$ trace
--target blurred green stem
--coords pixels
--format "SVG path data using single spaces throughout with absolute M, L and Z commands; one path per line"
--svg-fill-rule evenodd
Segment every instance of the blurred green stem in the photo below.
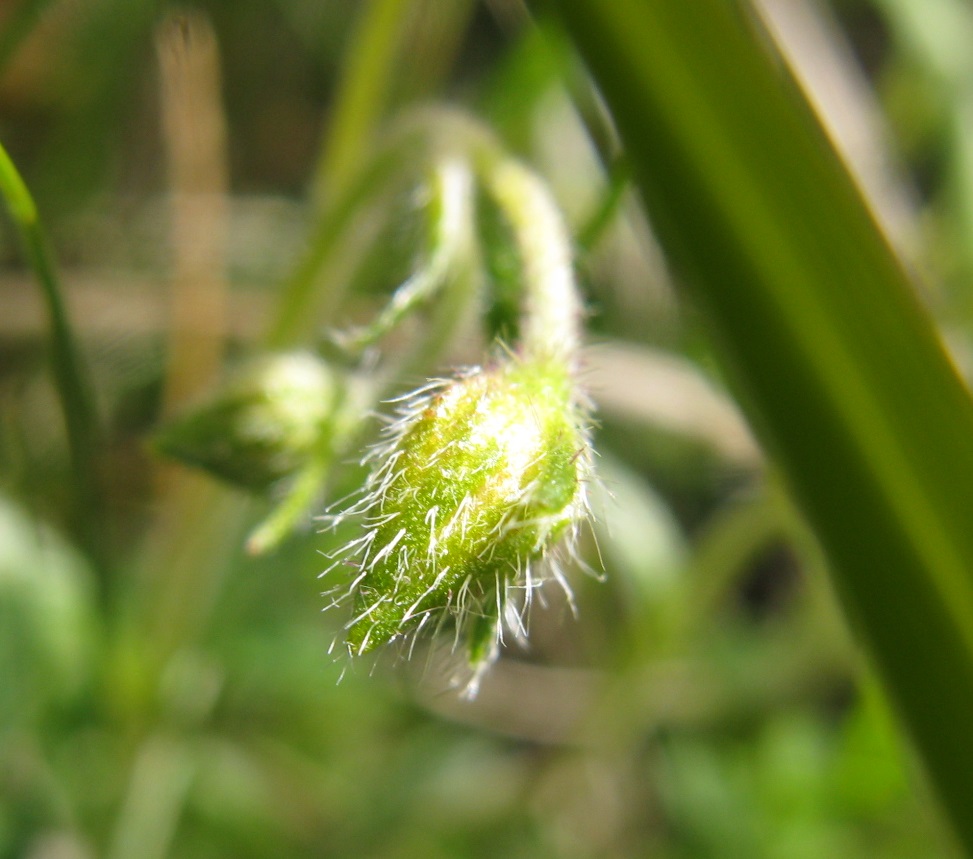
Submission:
M 279 306 L 264 337 L 264 345 L 271 349 L 287 349 L 311 339 L 316 329 L 334 324 L 334 315 L 345 294 L 348 278 L 334 278 L 337 259 L 353 239 L 358 224 L 363 220 L 377 217 L 377 208 L 397 191 L 404 180 L 442 161 L 452 154 L 469 157 L 471 152 L 495 151 L 495 144 L 483 128 L 462 113 L 446 109 L 429 108 L 409 113 L 390 125 L 380 145 L 368 147 L 364 164 L 319 217 L 308 244 L 308 250 L 283 288 Z
M 114 831 L 108 859 L 164 859 L 169 853 L 192 783 L 196 767 L 190 751 L 180 739 L 159 733 L 148 738 L 138 749 L 130 777 L 125 800 Z
M 372 0 L 365 4 L 356 29 L 349 41 L 330 121 L 329 131 L 314 178 L 314 196 L 320 201 L 325 201 L 324 210 L 330 209 L 329 203 L 342 194 L 360 166 L 371 146 L 376 123 L 380 120 L 393 76 L 404 24 L 413 4 L 406 0 Z
M 367 204 L 388 190 L 388 184 L 394 182 L 403 158 L 402 141 L 396 140 L 397 146 L 386 147 L 340 194 L 319 220 L 311 235 L 307 251 L 295 270 L 283 287 L 277 309 L 264 337 L 264 345 L 270 349 L 286 349 L 309 339 L 316 327 L 332 321 L 332 317 L 344 294 L 344 284 L 326 281 L 334 258 L 349 236 Z
M 783 499 L 769 486 L 764 486 L 748 498 L 726 507 L 713 517 L 700 537 L 691 568 L 692 584 L 678 608 L 675 635 L 687 641 L 713 619 L 720 607 L 739 586 L 741 577 L 745 575 L 758 554 L 785 536 L 784 516 L 781 510 Z
M 0 189 L 20 238 L 24 252 L 40 286 L 49 318 L 52 367 L 64 417 L 77 491 L 77 513 L 86 546 L 98 563 L 102 562 L 101 513 L 104 508 L 100 487 L 96 476 L 95 461 L 99 438 L 99 429 L 94 403 L 84 370 L 85 364 L 72 331 L 61 287 L 34 201 L 20 175 L 4 148 L 0 144 Z
M 618 215 L 625 197 L 625 192 L 630 189 L 631 178 L 629 166 L 620 158 L 615 158 L 607 167 L 607 185 L 585 220 L 578 229 L 575 241 L 579 256 L 589 254 Z
M 356 355 L 374 345 L 418 308 L 440 294 L 450 281 L 463 256 L 471 252 L 470 241 L 471 178 L 466 164 L 460 158 L 446 157 L 432 168 L 428 181 L 429 239 L 423 258 L 412 275 L 397 289 L 388 303 L 369 323 L 358 328 L 333 334 L 333 339 L 346 351 Z

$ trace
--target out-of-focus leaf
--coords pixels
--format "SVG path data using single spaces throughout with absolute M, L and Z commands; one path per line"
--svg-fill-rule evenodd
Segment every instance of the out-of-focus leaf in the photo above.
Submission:
M 665 596 L 675 582 L 687 559 L 687 549 L 684 538 L 673 515 L 664 502 L 645 481 L 609 457 L 601 456 L 598 462 L 598 478 L 590 489 L 594 525 L 600 550 L 608 573 L 621 579 L 620 585 L 630 594 L 635 614 L 641 613 L 649 603 Z
M 78 691 L 89 676 L 96 632 L 89 573 L 79 555 L 48 528 L 34 521 L 5 498 L 0 497 L 0 678 L 0 729 L 35 715 L 44 704 L 65 699 Z

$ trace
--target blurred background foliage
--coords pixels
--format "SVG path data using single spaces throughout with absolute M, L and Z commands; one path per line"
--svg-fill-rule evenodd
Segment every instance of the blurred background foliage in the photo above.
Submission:
M 919 857 L 955 855 L 917 766 L 834 607 L 820 558 L 727 395 L 692 307 L 677 302 L 664 261 L 628 186 L 612 132 L 568 45 L 543 19 L 533 27 L 519 1 L 212 0 L 179 7 L 143 0 L 13 0 L 0 6 L 0 136 L 35 197 L 59 263 L 75 325 L 90 367 L 105 439 L 99 457 L 102 551 L 89 553 L 49 364 L 44 310 L 8 223 L 0 231 L 0 856 L 63 859 L 82 857 L 420 856 Z M 430 101 L 469 109 L 548 179 L 573 231 L 590 318 L 584 380 L 598 408 L 599 485 L 592 488 L 598 520 L 584 555 L 607 573 L 604 582 L 572 572 L 580 616 L 574 620 L 558 592 L 533 617 L 530 649 L 509 648 L 472 702 L 449 689 L 449 655 L 432 646 L 406 665 L 389 658 L 347 669 L 327 651 L 344 618 L 321 612 L 319 573 L 335 540 L 312 522 L 261 558 L 244 552 L 245 533 L 267 514 L 268 504 L 152 458 L 146 442 L 162 421 L 202 395 L 241 358 L 259 353 L 290 286 L 312 273 L 313 289 L 349 287 L 349 300 L 303 322 L 312 333 L 275 338 L 299 346 L 317 331 L 369 318 L 407 273 L 420 231 L 416 187 L 396 185 L 339 242 L 319 251 L 328 220 L 391 116 Z M 973 11 L 959 0 L 761 0 L 755 8 L 799 76 L 938 320 L 960 368 L 969 369 L 973 315 Z M 510 251 L 498 229 L 486 231 L 488 276 L 502 283 Z M 458 338 L 439 370 L 478 359 L 477 346 Z M 361 477 L 350 467 L 334 475 L 335 497 Z M 393 337 L 384 347 L 387 366 L 408 348 Z M 398 393 L 421 380 L 398 379 Z

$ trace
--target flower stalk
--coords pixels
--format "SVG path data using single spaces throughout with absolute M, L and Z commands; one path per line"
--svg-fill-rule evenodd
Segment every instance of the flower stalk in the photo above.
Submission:
M 569 237 L 556 204 L 542 181 L 531 171 L 514 159 L 503 159 L 488 175 L 488 189 L 510 222 L 516 238 L 523 267 L 524 308 L 520 349 L 526 360 L 557 360 L 572 368 L 579 351 L 581 307 L 574 276 Z

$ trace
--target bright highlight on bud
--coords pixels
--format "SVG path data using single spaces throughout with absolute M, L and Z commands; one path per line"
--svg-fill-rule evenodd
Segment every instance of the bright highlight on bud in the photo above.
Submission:
M 549 551 L 561 534 L 573 535 L 586 514 L 585 493 L 590 461 L 584 411 L 576 401 L 570 376 L 561 364 L 512 361 L 495 368 L 473 371 L 461 378 L 415 393 L 402 404 L 400 418 L 386 430 L 387 439 L 368 455 L 375 467 L 358 504 L 336 516 L 364 515 L 365 533 L 339 553 L 336 563 L 352 562 L 360 571 L 350 590 L 355 613 L 347 628 L 347 645 L 352 654 L 361 654 L 390 641 L 454 621 L 458 637 L 466 638 L 473 664 L 485 664 L 494 657 L 503 617 L 516 635 L 524 635 L 525 614 L 533 590 L 548 576 L 565 582 Z

